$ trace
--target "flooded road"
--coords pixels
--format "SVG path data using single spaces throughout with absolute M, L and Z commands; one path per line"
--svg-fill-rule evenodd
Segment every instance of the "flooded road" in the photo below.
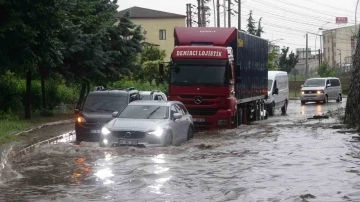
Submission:
M 197 134 L 192 140 L 178 147 L 158 148 L 133 148 L 129 147 L 104 149 L 99 147 L 97 143 L 84 143 L 76 145 L 64 141 L 39 147 L 32 153 L 16 160 L 12 165 L 8 165 L 6 172 L 2 171 L 3 180 L 0 184 L 0 201 L 250 201 L 360 201 L 360 149 L 360 142 L 351 137 L 356 134 L 340 132 L 329 127 L 339 121 L 335 118 L 320 120 L 307 120 L 308 117 L 340 109 L 346 103 L 330 103 L 326 105 L 308 104 L 300 107 L 300 101 L 293 101 L 289 104 L 287 116 L 281 116 L 279 112 L 268 120 L 248 125 L 241 125 L 239 129 Z

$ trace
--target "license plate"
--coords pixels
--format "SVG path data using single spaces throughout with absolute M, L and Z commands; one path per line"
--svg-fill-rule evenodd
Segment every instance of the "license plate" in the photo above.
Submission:
M 90 133 L 96 133 L 94 134 L 99 133 L 102 131 L 100 130 L 91 130 Z
M 203 118 L 193 118 L 193 121 L 196 122 L 205 122 L 205 119 Z
M 129 140 L 119 139 L 118 142 L 120 145 L 137 145 L 138 144 L 138 140 Z

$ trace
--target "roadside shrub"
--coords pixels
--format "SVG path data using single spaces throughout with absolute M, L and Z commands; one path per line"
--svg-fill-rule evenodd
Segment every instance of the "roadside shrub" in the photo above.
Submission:
M 26 80 L 15 76 L 15 74 L 9 71 L 4 74 L 0 76 L 0 110 L 3 113 L 8 113 L 11 111 L 20 112 L 24 110 L 24 107 L 26 95 Z M 78 98 L 78 86 L 67 86 L 64 81 L 62 81 L 59 79 L 49 79 L 45 81 L 46 100 L 51 112 L 55 107 L 61 103 L 67 103 L 72 104 L 76 102 Z M 32 112 L 42 109 L 42 103 L 41 84 L 40 80 L 32 80 L 31 93 L 31 104 Z M 50 112 L 41 112 L 45 116 L 50 116 Z
M 121 80 L 123 81 L 118 81 L 113 83 L 108 86 L 111 88 L 122 89 L 132 87 L 134 87 L 140 91 L 144 91 L 159 90 L 165 93 L 166 95 L 168 92 L 168 85 L 166 84 L 152 85 L 151 86 L 149 82 L 145 82 L 130 80 Z
M 21 92 L 19 92 L 18 87 L 19 79 L 16 78 L 14 74 L 9 71 L 8 70 L 5 74 L 0 76 L 0 110 L 4 112 L 7 112 L 13 110 L 21 110 L 22 105 L 22 101 Z
M 51 117 L 55 115 L 55 114 L 53 110 L 43 109 L 40 111 L 40 115 L 44 117 Z

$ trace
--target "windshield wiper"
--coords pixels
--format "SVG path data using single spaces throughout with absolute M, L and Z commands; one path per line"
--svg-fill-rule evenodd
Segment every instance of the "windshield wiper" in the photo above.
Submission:
M 156 109 L 149 114 L 146 118 L 147 119 L 149 119 L 157 110 L 161 108 L 162 107 L 157 107 Z
M 115 110 L 106 109 L 105 109 L 100 108 L 96 110 L 100 110 L 109 112 L 113 112 Z

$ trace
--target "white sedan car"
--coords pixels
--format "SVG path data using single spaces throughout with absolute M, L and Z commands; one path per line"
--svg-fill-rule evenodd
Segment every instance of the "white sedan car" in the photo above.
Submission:
M 100 146 L 119 146 L 123 145 L 132 146 L 162 146 L 179 145 L 193 137 L 194 133 L 193 119 L 183 104 L 177 101 L 144 101 L 143 100 L 131 102 L 121 113 L 116 112 L 112 113 L 114 118 L 102 128 L 100 138 Z

